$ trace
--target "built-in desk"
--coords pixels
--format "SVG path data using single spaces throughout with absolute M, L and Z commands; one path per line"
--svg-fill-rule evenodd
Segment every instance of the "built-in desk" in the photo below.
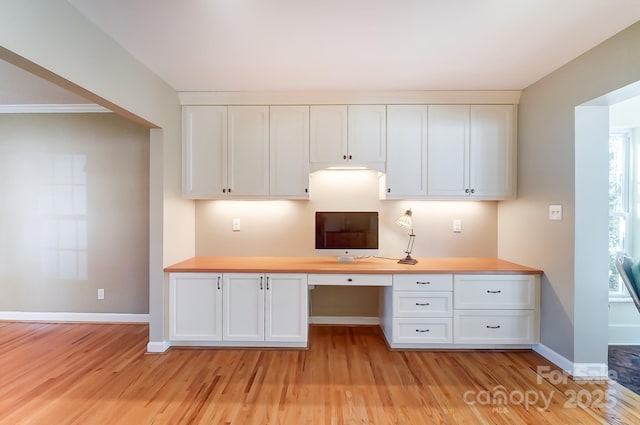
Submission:
M 539 280 L 543 271 L 494 258 L 420 258 L 416 265 L 399 264 L 397 260 L 378 258 L 362 258 L 353 263 L 338 263 L 335 258 L 271 257 L 195 257 L 164 268 L 169 275 L 169 338 L 171 345 L 303 347 L 307 344 L 308 316 L 308 286 L 320 285 L 381 286 L 380 325 L 391 348 L 528 348 L 539 340 Z

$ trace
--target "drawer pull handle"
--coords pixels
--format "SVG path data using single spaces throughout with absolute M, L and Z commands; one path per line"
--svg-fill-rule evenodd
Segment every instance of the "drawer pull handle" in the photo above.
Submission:
M 425 282 L 417 281 L 416 284 L 421 285 L 427 285 L 431 283 L 430 281 Z
M 415 305 L 418 306 L 428 306 L 431 304 L 429 303 L 420 303 L 416 302 Z
M 489 329 L 500 329 L 501 326 L 499 325 L 496 326 L 486 325 L 486 328 Z
M 352 282 L 354 280 L 352 278 L 348 278 L 347 280 L 348 282 Z
M 425 333 L 431 331 L 428 329 L 416 329 L 416 332 L 421 333 Z
M 501 290 L 497 290 L 491 291 L 493 290 L 487 290 L 487 293 L 492 294 L 496 294 L 501 293 Z

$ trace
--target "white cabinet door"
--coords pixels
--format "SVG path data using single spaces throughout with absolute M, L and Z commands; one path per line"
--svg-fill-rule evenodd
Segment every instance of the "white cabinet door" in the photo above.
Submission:
M 308 297 L 307 274 L 268 274 L 266 278 L 265 341 L 292 342 L 306 342 L 308 331 Z
M 227 157 L 228 169 L 227 173 L 228 183 L 228 190 L 231 196 L 241 196 L 268 195 L 269 191 L 269 106 L 228 106 L 228 152 Z
M 347 162 L 349 166 L 362 166 L 383 172 L 385 171 L 386 151 L 386 105 L 349 105 L 348 110 L 348 143 Z
M 383 189 L 384 198 L 389 199 L 424 197 L 427 192 L 426 160 L 427 148 L 427 113 L 428 109 L 426 105 L 388 105 L 387 110 L 387 144 L 385 185 Z
M 312 105 L 310 108 L 310 161 L 311 171 L 315 171 L 332 166 L 345 165 L 348 158 L 347 135 L 347 121 L 348 114 L 346 105 Z
M 183 146 L 183 197 L 194 199 L 220 197 L 224 188 L 226 193 L 227 181 L 227 106 L 183 106 L 182 111 L 183 132 L 182 136 Z
M 170 303 L 169 308 L 170 340 L 181 341 L 220 341 L 222 337 L 222 293 L 221 273 L 170 273 Z
M 429 197 L 446 198 L 505 199 L 514 197 L 515 179 L 515 142 L 513 118 L 515 108 L 511 105 L 429 105 L 429 115 L 427 165 L 427 193 Z
M 309 168 L 309 106 L 270 106 L 270 136 L 269 140 L 270 150 L 270 195 L 276 197 L 299 198 L 308 198 Z
M 469 161 L 468 157 L 469 141 L 469 105 L 428 105 L 428 112 L 429 121 L 428 130 L 427 171 L 427 194 L 431 197 L 453 198 L 458 197 L 467 197 Z
M 223 278 L 223 309 L 224 313 L 223 340 L 228 341 L 264 341 L 264 315 L 265 279 L 264 274 L 248 273 L 224 273 Z
M 490 199 L 502 199 L 512 197 L 514 193 L 515 160 L 514 131 L 513 119 L 514 109 L 513 105 L 471 105 L 469 164 L 469 186 L 474 196 Z

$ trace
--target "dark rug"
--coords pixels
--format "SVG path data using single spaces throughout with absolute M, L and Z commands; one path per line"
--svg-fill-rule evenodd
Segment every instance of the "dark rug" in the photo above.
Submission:
M 627 388 L 640 395 L 640 346 L 608 346 L 608 357 L 609 377 Z

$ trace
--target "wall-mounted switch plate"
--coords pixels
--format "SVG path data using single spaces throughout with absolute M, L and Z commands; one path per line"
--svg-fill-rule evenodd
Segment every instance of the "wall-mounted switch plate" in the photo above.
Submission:
M 461 219 L 455 219 L 453 220 L 452 229 L 454 233 L 460 233 L 462 230 L 462 224 Z
M 562 220 L 562 205 L 549 205 L 549 220 Z
M 97 291 L 97 296 L 98 300 L 104 300 L 105 296 L 105 294 L 104 289 L 100 288 Z
M 241 227 L 240 218 L 234 218 L 232 222 L 232 227 L 233 231 L 240 231 Z

